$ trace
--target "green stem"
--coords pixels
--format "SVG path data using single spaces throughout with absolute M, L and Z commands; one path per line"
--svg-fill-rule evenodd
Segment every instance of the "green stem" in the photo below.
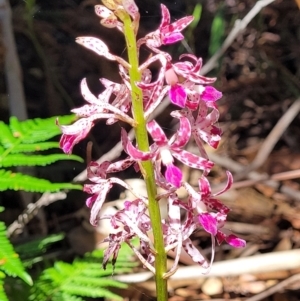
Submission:
M 141 162 L 141 169 L 143 174 L 147 189 L 149 205 L 148 209 L 151 221 L 153 232 L 155 252 L 155 269 L 156 273 L 155 275 L 157 295 L 157 300 L 162 301 L 168 301 L 167 280 L 162 277 L 167 272 L 167 258 L 164 246 L 163 234 L 162 230 L 160 209 L 158 201 L 156 200 L 157 190 L 155 181 L 153 165 L 151 161 Z M 131 87 L 132 107 L 133 116 L 137 124 L 135 130 L 137 145 L 139 149 L 145 152 L 149 151 L 149 143 L 146 125 L 146 121 L 144 117 L 143 96 L 141 89 L 138 88 L 135 83 L 141 81 L 141 74 L 138 69 L 139 65 L 137 48 L 136 43 L 136 37 L 132 25 L 131 19 L 128 15 L 123 17 L 124 29 L 124 33 L 126 41 L 129 61 L 131 67 L 129 71 Z

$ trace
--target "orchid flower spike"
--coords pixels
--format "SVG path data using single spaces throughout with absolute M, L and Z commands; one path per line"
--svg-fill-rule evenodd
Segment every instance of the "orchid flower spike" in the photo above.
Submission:
M 169 11 L 165 5 L 161 4 L 162 19 L 159 28 L 136 41 L 140 17 L 138 7 L 133 0 L 102 0 L 103 5 L 96 5 L 95 12 L 100 17 L 102 25 L 113 30 L 117 29 L 124 34 L 128 51 L 128 61 L 112 53 L 103 41 L 95 37 L 79 37 L 75 41 L 98 55 L 118 64 L 120 82 L 113 82 L 105 78 L 99 79 L 104 88 L 102 93 L 95 95 L 90 91 L 86 79 L 82 80 L 80 86 L 81 93 L 86 103 L 72 111 L 79 119 L 71 125 L 58 125 L 62 132 L 60 146 L 66 154 L 70 154 L 76 144 L 87 136 L 98 120 L 105 119 L 107 125 L 121 121 L 134 128 L 136 134 L 135 141 L 128 137 L 126 130 L 121 128 L 121 143 L 126 157 L 115 161 L 90 162 L 87 173 L 90 183 L 84 185 L 84 191 L 90 195 L 85 202 L 91 210 L 90 223 L 96 227 L 100 219 L 107 219 L 113 230 L 103 241 L 109 245 L 104 254 L 103 267 L 105 268 L 111 256 L 114 265 L 122 243 L 127 243 L 144 265 L 157 277 L 168 278 L 176 271 L 182 249 L 196 262 L 208 271 L 214 259 L 215 245 L 225 242 L 236 248 L 245 247 L 245 241 L 227 230 L 225 223 L 230 210 L 218 197 L 232 186 L 233 176 L 227 171 L 227 183 L 221 191 L 212 193 L 208 176 L 214 165 L 206 152 L 205 144 L 217 149 L 222 132 L 218 125 L 219 113 L 217 102 L 223 94 L 212 86 L 216 79 L 200 75 L 203 60 L 191 54 L 182 54 L 176 62 L 170 54 L 159 49 L 161 46 L 171 44 L 185 39 L 182 32 L 193 20 L 193 16 L 186 16 L 172 23 Z M 168 136 L 156 120 L 151 120 L 152 114 L 162 102 L 167 94 L 171 103 L 181 109 L 170 112 L 170 116 L 175 122 L 175 129 L 173 135 Z M 134 194 L 134 200 L 125 199 L 123 208 L 112 213 L 103 214 L 102 207 L 108 194 L 116 183 Z M 144 176 L 147 188 L 144 196 L 139 194 L 122 179 L 117 174 L 133 167 Z M 191 236 L 197 229 L 201 229 L 211 236 L 212 250 L 210 262 L 193 244 Z M 174 265 L 167 271 L 156 273 L 155 259 L 166 260 L 166 254 L 171 251 L 175 254 Z M 200 171 L 197 190 L 188 183 L 184 176 L 183 166 Z M 167 215 L 161 219 L 160 214 L 152 213 L 159 211 L 157 203 L 163 198 L 168 199 Z M 139 52 L 142 44 L 150 49 L 151 55 L 148 59 L 141 63 Z M 199 150 L 191 152 L 186 150 L 192 137 Z M 177 196 L 178 188 L 187 190 L 187 197 L 182 199 Z M 136 248 L 131 241 L 135 236 L 139 239 L 140 247 Z M 159 66 L 158 72 L 153 73 L 151 65 Z M 151 235 L 152 231 L 156 239 L 155 246 Z

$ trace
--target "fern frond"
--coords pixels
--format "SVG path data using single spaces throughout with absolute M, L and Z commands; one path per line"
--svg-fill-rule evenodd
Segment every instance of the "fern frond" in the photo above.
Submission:
M 41 192 L 39 193 L 48 192 L 55 192 L 64 189 L 75 189 L 82 190 L 82 186 L 78 184 L 66 183 L 51 183 L 50 181 L 33 177 L 19 173 L 13 173 L 10 171 L 0 170 L 0 191 L 11 190 L 22 190 L 32 192 Z
M 121 264 L 122 267 L 120 271 L 116 266 L 114 272 L 113 270 L 109 271 L 102 269 L 103 251 L 98 252 L 95 252 L 95 256 L 91 253 L 87 254 L 84 258 L 75 260 L 72 264 L 61 262 L 56 262 L 53 267 L 44 270 L 32 289 L 31 300 L 37 300 L 42 301 L 47 300 L 56 301 L 73 300 L 70 296 L 74 297 L 87 297 L 96 298 L 103 297 L 115 300 L 122 300 L 124 299 L 109 290 L 109 288 L 126 288 L 127 285 L 119 282 L 107 276 L 114 274 L 132 271 L 132 265 L 137 263 L 131 263 L 128 259 L 132 252 L 133 251 L 127 252 L 127 261 Z M 61 296 L 68 296 L 70 299 L 65 299 Z M 82 299 L 73 299 L 77 301 Z
M 124 283 L 118 282 L 110 278 L 97 278 L 85 276 L 77 275 L 79 276 L 74 277 L 73 281 L 71 282 L 79 286 L 90 287 L 102 287 L 100 286 L 106 287 L 111 286 L 109 287 L 125 288 L 128 286 Z
M 51 149 L 58 149 L 59 147 L 59 142 L 52 141 L 54 142 L 43 142 L 32 144 L 26 144 L 24 143 L 20 145 L 16 145 L 11 151 L 11 153 L 27 153 L 32 152 L 43 151 Z M 2 152 L 0 147 L 0 153 L 4 152 L 3 151 Z
M 122 297 L 117 295 L 113 293 L 107 289 L 103 288 L 88 287 L 84 286 L 79 286 L 76 284 L 67 284 L 62 287 L 64 291 L 70 294 L 83 296 L 95 298 L 100 297 L 109 298 L 114 300 L 118 300 L 122 301 L 123 299 Z
M 13 247 L 6 236 L 6 228 L 3 222 L 0 222 L 0 246 L 1 244 L 0 253 L 0 270 L 1 270 L 7 274 L 7 275 L 20 278 L 30 285 L 32 285 L 32 281 L 30 276 L 26 273 L 21 261 L 19 258 L 18 254 L 16 254 L 13 248 Z
M 0 130 L 1 134 L 0 139 L 0 143 L 5 149 L 17 147 L 16 146 L 17 143 L 30 144 L 39 143 L 48 140 L 61 133 L 59 128 L 56 124 L 57 117 L 53 117 L 45 119 L 36 118 L 24 121 L 20 121 L 15 117 L 11 117 L 9 126 L 2 121 L 0 121 Z M 72 123 L 75 119 L 75 115 L 67 115 L 67 116 L 58 117 L 61 124 L 68 124 Z
M 10 128 L 13 135 L 15 137 L 22 140 L 23 143 L 36 143 L 48 140 L 61 133 L 60 128 L 56 125 L 56 121 L 58 117 L 52 117 L 44 119 L 39 118 L 33 119 L 29 119 L 25 121 L 20 121 L 15 117 L 10 117 Z M 68 115 L 59 117 L 59 122 L 62 124 L 70 124 L 77 118 L 73 115 Z
M 0 157 L 0 167 L 22 166 L 45 166 L 53 163 L 60 160 L 74 160 L 79 162 L 83 162 L 84 161 L 81 157 L 74 155 L 57 154 L 45 155 L 34 155 L 16 154 L 12 154 L 8 156 L 3 158 Z
M 61 133 L 60 130 L 56 123 L 57 116 L 45 119 L 40 119 L 40 118 L 24 121 L 20 121 L 15 117 L 11 117 L 9 126 L 0 121 L 0 167 L 23 166 L 44 166 L 55 162 L 59 160 L 73 160 L 83 162 L 82 158 L 74 155 L 69 156 L 61 153 L 59 154 L 43 155 L 29 154 L 39 151 L 43 151 L 60 147 L 58 142 L 45 141 Z M 75 120 L 74 114 L 69 116 L 64 116 L 60 117 L 60 122 L 68 124 Z
M 59 293 L 55 293 L 52 297 L 52 301 L 83 301 L 85 300 L 80 297 L 65 293 L 57 292 Z
M 3 301 L 9 301 L 4 290 L 4 283 L 5 275 L 4 273 L 0 271 L 0 300 Z
M 27 261 L 31 261 L 27 258 L 34 258 L 43 254 L 44 254 L 51 245 L 59 241 L 62 241 L 65 237 L 65 235 L 61 233 L 57 234 L 56 234 L 45 236 L 47 237 L 38 238 L 28 242 L 23 243 L 19 245 L 15 246 L 15 250 L 20 256 L 20 257 L 25 265 L 24 259 Z

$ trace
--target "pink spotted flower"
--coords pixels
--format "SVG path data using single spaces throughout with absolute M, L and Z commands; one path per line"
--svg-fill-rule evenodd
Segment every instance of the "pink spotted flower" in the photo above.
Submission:
M 124 148 L 129 155 L 135 160 L 140 160 L 142 161 L 152 159 L 154 165 L 160 164 L 164 165 L 166 169 L 165 173 L 165 177 L 167 181 L 176 187 L 180 187 L 182 180 L 182 172 L 178 167 L 174 165 L 174 158 L 175 158 L 184 164 L 193 168 L 200 169 L 207 173 L 213 166 L 212 162 L 189 152 L 183 149 L 189 140 L 191 133 L 191 125 L 186 117 L 180 116 L 180 126 L 177 132 L 168 140 L 164 132 L 155 120 L 153 120 L 147 123 L 147 129 L 154 142 L 150 148 L 150 152 L 146 153 L 141 151 L 134 147 L 127 137 L 127 135 L 122 135 Z
M 194 61 L 194 65 L 191 61 L 186 61 L 178 62 L 174 64 L 169 64 L 165 73 L 165 78 L 166 82 L 169 86 L 169 97 L 172 103 L 182 108 L 187 107 L 192 110 L 197 109 L 200 99 L 206 101 L 210 102 L 214 102 L 222 97 L 222 93 L 213 87 L 207 85 L 215 82 L 216 78 L 211 78 L 205 77 L 199 74 L 202 64 L 202 59 L 190 54 L 185 54 L 180 56 L 180 59 L 184 58 L 188 58 Z
M 193 16 L 187 16 L 180 19 L 172 23 L 171 23 L 169 11 L 165 5 L 161 4 L 162 19 L 158 29 L 155 31 L 148 34 L 143 38 L 138 41 L 139 46 L 145 43 L 149 48 L 156 52 L 159 52 L 158 47 L 165 45 L 171 44 L 182 40 L 184 37 L 180 32 L 189 25 L 193 20 Z

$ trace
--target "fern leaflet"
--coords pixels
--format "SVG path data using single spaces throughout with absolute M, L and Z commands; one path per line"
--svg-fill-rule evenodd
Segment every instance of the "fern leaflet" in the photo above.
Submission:
M 75 155 L 68 155 L 68 157 L 64 154 L 39 155 L 32 155 L 16 154 L 12 154 L 7 157 L 1 158 L 0 156 L 0 167 L 22 166 L 45 166 L 60 160 L 64 160 L 69 159 L 81 162 L 83 162 L 83 159 Z
M 2 170 L 0 168 L 0 191 L 11 190 L 22 190 L 32 192 L 40 192 L 40 193 L 48 191 L 49 192 L 55 192 L 64 189 L 75 189 L 82 190 L 82 186 L 78 184 L 66 183 L 52 183 L 48 180 L 42 179 L 37 178 L 19 173 L 14 173 L 10 171 Z
M 25 271 L 21 261 L 19 258 L 18 254 L 16 254 L 13 248 L 13 247 L 6 236 L 6 228 L 3 222 L 0 222 L 0 241 L 1 245 L 0 252 L 0 269 L 8 275 L 15 277 L 19 277 L 32 286 L 32 282 L 31 278 Z
M 4 290 L 4 283 L 5 275 L 1 270 L 0 272 L 0 300 L 3 301 L 9 301 Z
M 44 166 L 55 162 L 59 160 L 75 160 L 80 162 L 84 161 L 79 157 L 74 155 L 72 156 L 68 156 L 64 154 L 40 155 L 30 154 L 32 155 L 20 154 L 23 153 L 33 153 L 37 151 L 44 151 L 50 149 L 59 149 L 59 143 L 57 142 L 46 141 L 61 133 L 55 122 L 58 117 L 53 117 L 45 119 L 38 118 L 24 121 L 20 121 L 15 117 L 11 117 L 9 126 L 4 123 L 5 122 L 0 121 L 0 167 L 21 166 L 36 166 L 34 165 Z M 60 122 L 67 124 L 75 120 L 74 115 L 64 116 L 60 117 Z
M 53 267 L 45 270 L 34 285 L 31 291 L 31 300 L 37 300 L 42 301 L 46 300 L 57 301 L 82 301 L 81 297 L 86 297 L 97 298 L 101 297 L 108 298 L 115 300 L 122 300 L 124 299 L 109 290 L 109 288 L 125 288 L 128 286 L 109 277 L 104 276 L 111 276 L 114 271 L 102 270 L 103 250 L 98 250 L 88 254 L 82 259 L 77 259 L 71 264 L 63 262 L 56 262 Z M 132 255 L 132 251 L 128 252 L 128 248 L 124 253 L 121 248 L 120 254 L 123 253 L 123 261 L 117 261 L 115 268 L 115 272 L 120 273 L 128 272 L 132 271 L 132 267 L 137 265 L 137 264 L 128 260 L 128 256 Z

